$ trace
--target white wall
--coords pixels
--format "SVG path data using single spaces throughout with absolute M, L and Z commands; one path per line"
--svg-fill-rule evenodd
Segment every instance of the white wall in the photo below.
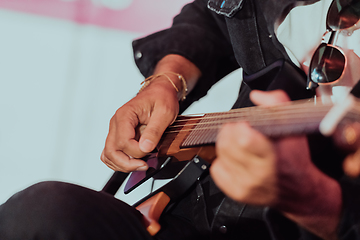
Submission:
M 117 108 L 133 97 L 139 89 L 142 78 L 132 59 L 131 41 L 140 34 L 117 30 L 103 29 L 94 26 L 78 25 L 72 22 L 5 10 L 0 10 L 0 169 L 0 204 L 16 192 L 36 182 L 46 180 L 57 180 L 75 183 L 97 190 L 101 189 L 112 173 L 99 159 L 107 133 L 109 120 Z M 218 86 L 202 101 L 191 107 L 189 113 L 221 111 L 228 110 L 235 99 L 239 87 L 240 72 L 235 72 Z

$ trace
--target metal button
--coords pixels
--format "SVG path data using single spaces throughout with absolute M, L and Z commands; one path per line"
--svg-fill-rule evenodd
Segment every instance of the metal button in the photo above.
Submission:
M 142 53 L 140 51 L 136 51 L 135 53 L 135 57 L 136 59 L 140 59 L 142 57 Z
M 224 225 L 223 225 L 219 227 L 219 231 L 224 234 L 228 233 L 227 232 L 227 227 Z

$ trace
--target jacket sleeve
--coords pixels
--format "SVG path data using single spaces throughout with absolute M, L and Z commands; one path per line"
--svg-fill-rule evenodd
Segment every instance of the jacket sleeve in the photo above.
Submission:
M 343 204 L 342 208 L 342 212 L 339 224 L 337 231 L 339 240 L 360 240 L 360 178 L 351 178 L 344 176 L 339 181 L 341 187 Z M 301 239 L 308 240 L 315 240 L 320 239 L 309 233 L 305 233 L 304 231 Z
M 343 204 L 341 217 L 337 231 L 339 240 L 360 240 L 360 178 L 353 179 L 343 176 L 339 181 L 341 187 Z M 296 226 L 292 221 L 287 219 L 275 210 L 267 209 L 265 216 L 269 229 L 272 234 L 274 240 L 290 240 L 294 239 L 309 240 L 320 240 L 320 238 L 302 228 Z M 291 222 L 293 225 L 291 228 Z
M 345 177 L 340 181 L 342 192 L 343 206 L 343 210 L 339 227 L 338 231 L 340 240 L 360 240 L 360 178 L 352 179 Z
M 232 71 L 239 67 L 236 61 L 227 31 L 224 17 L 220 16 L 208 9 L 206 0 L 197 0 L 184 6 L 179 15 L 174 18 L 172 26 L 168 29 L 155 33 L 143 38 L 133 41 L 133 49 L 135 58 L 135 62 L 142 74 L 146 77 L 151 75 L 158 61 L 168 54 L 176 54 L 181 55 L 189 60 L 197 66 L 202 71 L 202 76 L 193 90 L 188 96 L 186 100 L 181 103 L 181 112 L 193 102 L 204 96 L 213 84 Z

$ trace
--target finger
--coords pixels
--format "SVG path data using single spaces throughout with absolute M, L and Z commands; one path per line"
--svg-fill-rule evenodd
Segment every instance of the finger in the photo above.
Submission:
M 129 155 L 129 142 L 134 140 L 130 140 L 126 141 L 123 136 L 117 138 L 115 134 L 109 134 L 107 138 L 104 150 L 102 156 L 104 156 L 104 162 L 110 165 L 118 171 L 128 172 L 137 170 L 138 169 L 147 169 L 147 164 L 143 161 L 139 159 L 130 157 L 135 155 Z M 116 131 L 113 129 L 112 133 Z M 134 144 L 139 145 L 137 142 Z
M 104 152 L 105 151 L 103 151 L 100 158 L 101 160 L 106 166 L 115 171 L 119 171 L 115 165 L 106 157 L 105 158 Z
M 241 186 L 235 185 L 231 175 L 230 176 L 229 171 L 227 168 L 219 158 L 218 158 L 213 161 L 213 162 L 209 170 L 212 178 L 219 189 L 220 189 L 228 196 L 233 199 L 239 201 L 244 199 L 241 199 L 241 193 L 237 191 L 242 190 Z
M 139 141 L 139 147 L 141 151 L 147 153 L 153 151 L 156 146 L 160 140 L 165 130 L 173 121 L 173 120 L 176 116 L 176 114 L 169 114 L 169 111 L 163 109 L 159 110 L 155 109 L 154 110 L 148 124 L 147 125 L 142 134 Z
M 140 158 L 145 156 L 144 152 L 140 150 L 139 146 L 139 142 L 135 139 L 136 137 L 136 132 L 135 130 L 139 122 L 137 115 L 133 112 L 129 112 L 116 115 L 116 117 L 111 119 L 110 123 L 110 127 L 109 134 L 106 141 L 106 146 L 108 146 L 111 151 L 119 151 L 123 152 L 127 155 L 136 158 Z M 116 153 L 112 153 L 113 156 L 116 157 Z
M 128 157 L 127 155 L 119 151 L 112 152 L 108 152 L 104 149 L 102 153 L 100 158 L 102 162 L 103 162 L 110 168 L 116 171 L 126 172 L 139 171 L 145 171 L 148 169 L 148 165 L 143 161 L 141 160 Z
M 275 202 L 275 195 L 270 191 L 266 188 L 268 184 L 274 182 L 272 178 L 268 178 L 267 175 L 258 174 L 258 171 L 250 171 L 245 168 L 228 164 L 223 159 L 218 157 L 212 164 L 210 168 L 210 173 L 216 185 L 229 197 L 236 201 L 244 203 L 248 203 L 254 205 L 269 205 Z
M 271 91 L 265 92 L 267 91 L 253 90 L 250 94 L 250 100 L 256 105 L 267 106 L 271 106 L 276 105 L 276 104 L 290 101 L 290 99 L 286 93 L 282 90 L 277 90 Z
M 272 144 L 269 139 L 262 134 L 258 131 L 254 129 L 246 122 L 240 122 L 234 123 L 225 124 L 220 131 L 216 143 L 216 150 L 222 153 L 235 155 L 242 154 L 252 154 L 257 156 L 261 158 L 270 156 L 268 155 L 273 153 L 274 149 Z

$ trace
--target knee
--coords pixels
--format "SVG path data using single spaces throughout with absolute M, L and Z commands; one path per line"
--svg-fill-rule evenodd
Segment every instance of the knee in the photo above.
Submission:
M 16 230 L 18 225 L 24 228 L 36 228 L 40 226 L 50 226 L 55 220 L 59 223 L 64 222 L 71 218 L 71 213 L 75 212 L 73 207 L 76 207 L 74 203 L 75 199 L 72 199 L 72 194 L 76 191 L 76 187 L 70 184 L 58 182 L 42 182 L 31 186 L 22 191 L 17 193 L 10 198 L 4 204 L 0 206 L 0 224 L 4 228 Z
M 72 185 L 70 184 L 59 182 L 40 182 L 29 187 L 17 193 L 10 198 L 1 206 L 2 211 L 9 209 L 13 214 L 17 212 L 21 213 L 22 215 L 32 211 L 36 212 L 38 214 L 43 214 L 51 212 L 55 207 L 65 203 L 71 199 L 71 195 L 74 190 Z

